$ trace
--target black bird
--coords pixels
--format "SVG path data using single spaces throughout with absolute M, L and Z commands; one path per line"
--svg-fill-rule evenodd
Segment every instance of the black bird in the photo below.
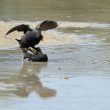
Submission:
M 48 61 L 48 58 L 46 54 L 43 54 L 43 53 L 39 47 L 33 49 L 37 50 L 35 51 L 37 52 L 33 51 L 34 50 L 30 48 L 26 49 L 28 48 L 21 48 L 22 51 L 24 55 L 23 60 L 24 62 L 24 59 L 28 59 L 28 61 L 33 61 L 46 62 Z
M 31 29 L 29 26 L 29 25 L 22 24 L 14 27 L 7 32 L 6 35 L 7 35 L 12 32 L 15 31 L 23 31 L 24 33 L 24 34 L 20 40 L 16 39 L 20 45 L 20 48 L 29 48 L 30 47 L 35 48 L 35 44 L 36 46 L 42 39 L 43 41 L 43 35 L 41 33 L 42 31 L 46 31 L 47 30 L 56 28 L 58 26 L 56 22 L 54 21 L 45 21 L 41 22 L 41 23 L 37 25 L 35 29 Z

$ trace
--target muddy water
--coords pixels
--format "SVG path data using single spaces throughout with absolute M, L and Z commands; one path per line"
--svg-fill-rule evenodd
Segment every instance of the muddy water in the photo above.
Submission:
M 109 0 L 101 1 L 103 0 L 82 0 L 68 0 L 70 1 L 64 0 L 57 1 L 45 0 L 46 1 L 33 0 L 29 1 L 25 0 L 14 1 L 16 0 L 1 0 L 0 3 L 0 61 L 0 110 L 37 110 L 77 110 L 110 110 L 110 17 L 109 12 L 110 14 Z M 46 63 L 33 62 L 29 62 L 25 61 L 23 64 L 21 60 L 23 56 L 15 39 L 23 35 L 22 33 L 14 32 L 7 36 L 5 34 L 9 29 L 16 25 L 24 23 L 29 25 L 33 28 L 40 22 L 45 19 L 48 19 L 57 21 L 59 25 L 56 29 L 47 31 L 42 33 L 44 36 L 44 40 L 39 45 L 44 53 L 48 54 L 49 61 Z

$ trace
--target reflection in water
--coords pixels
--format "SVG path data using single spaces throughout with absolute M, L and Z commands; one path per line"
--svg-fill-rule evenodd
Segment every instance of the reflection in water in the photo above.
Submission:
M 44 98 L 51 97 L 56 95 L 56 91 L 47 87 L 44 87 L 38 76 L 35 75 L 35 74 L 37 70 L 38 75 L 39 74 L 42 68 L 42 67 L 46 66 L 46 63 L 40 64 L 41 65 L 37 65 L 34 63 L 25 63 L 25 65 L 24 63 L 20 72 L 20 78 L 23 84 L 23 85 L 22 87 L 18 87 L 17 90 L 16 90 L 12 92 L 18 96 L 23 97 L 27 97 L 31 92 L 35 92 L 36 94 L 38 93 L 40 97 Z
M 11 76 L 1 76 L 0 81 L 0 95 L 2 96 L 6 96 L 12 94 L 12 93 L 22 98 L 27 97 L 33 92 L 37 94 L 36 95 L 38 94 L 41 98 L 45 98 L 52 97 L 56 95 L 56 91 L 53 89 L 47 88 L 49 87 L 44 87 L 39 77 L 38 76 L 38 75 L 42 69 L 44 67 L 48 64 L 44 63 L 36 63 L 38 64 L 31 62 L 33 63 L 29 62 L 31 63 L 25 63 L 23 64 L 19 75 Z M 36 75 L 37 72 L 37 77 Z

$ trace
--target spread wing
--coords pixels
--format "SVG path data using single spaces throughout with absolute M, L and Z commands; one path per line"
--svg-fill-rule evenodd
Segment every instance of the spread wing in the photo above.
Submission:
M 9 30 L 6 34 L 7 35 L 12 32 L 15 31 L 23 31 L 25 35 L 27 31 L 31 31 L 32 30 L 29 26 L 29 25 L 22 24 L 17 26 L 16 26 Z
M 35 28 L 38 29 L 41 31 L 46 31 L 47 30 L 56 28 L 58 25 L 55 21 L 43 21 L 42 23 L 38 24 L 39 25 Z

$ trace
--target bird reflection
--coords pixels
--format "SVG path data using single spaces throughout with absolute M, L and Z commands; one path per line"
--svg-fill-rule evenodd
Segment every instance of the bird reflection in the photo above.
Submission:
M 41 69 L 47 65 L 46 63 L 42 63 L 38 64 L 34 63 L 24 63 L 21 69 L 20 74 L 20 80 L 22 85 L 17 87 L 17 89 L 13 91 L 13 93 L 20 97 L 28 97 L 30 93 L 34 92 L 39 95 L 39 96 L 43 98 L 52 97 L 56 95 L 56 91 L 53 89 L 47 88 L 49 87 L 44 87 L 38 76 L 39 72 L 40 74 Z M 37 76 L 34 74 L 37 73 Z

